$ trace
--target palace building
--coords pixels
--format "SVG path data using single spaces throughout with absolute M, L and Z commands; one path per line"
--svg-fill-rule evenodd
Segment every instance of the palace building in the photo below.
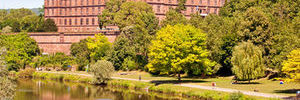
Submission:
M 98 26 L 98 16 L 105 8 L 105 2 L 109 0 L 44 0 L 44 8 L 45 8 L 44 12 L 45 18 L 50 18 L 54 20 L 58 28 L 58 32 L 100 32 L 100 30 Z M 198 12 L 203 16 L 205 16 L 208 14 L 213 13 L 218 14 L 220 8 L 224 5 L 225 1 L 226 0 L 187 0 L 185 5 L 187 9 L 183 12 L 184 15 L 188 18 L 189 18 L 191 14 Z M 169 8 L 175 8 L 178 4 L 178 0 L 139 0 L 142 1 L 146 2 L 151 5 L 152 5 L 153 9 L 158 19 L 161 20 L 165 18 L 165 15 Z M 137 0 L 128 0 L 131 1 L 139 1 Z

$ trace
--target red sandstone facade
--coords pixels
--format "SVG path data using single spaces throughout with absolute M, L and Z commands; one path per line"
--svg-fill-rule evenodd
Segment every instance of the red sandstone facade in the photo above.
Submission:
M 66 54 L 70 54 L 70 48 L 73 42 L 74 43 L 78 42 L 81 40 L 89 37 L 93 38 L 95 34 L 99 34 L 97 33 L 92 33 L 94 32 L 86 33 L 78 33 L 80 32 L 72 33 L 67 33 L 49 32 L 38 32 L 36 33 L 28 33 L 30 37 L 34 39 L 38 44 L 39 48 L 41 49 L 42 53 L 52 54 L 54 53 L 61 52 Z M 112 31 L 105 31 L 104 34 L 112 44 L 118 35 L 119 34 Z
M 105 2 L 109 0 L 44 0 L 45 12 L 45 18 L 49 18 L 53 19 L 58 27 L 58 32 L 99 32 L 100 30 L 98 27 L 98 20 L 97 16 L 104 10 L 105 6 Z M 186 17 L 189 18 L 191 14 L 198 12 L 199 12 L 204 16 L 208 14 L 213 13 L 217 14 L 218 13 L 221 6 L 225 4 L 225 0 L 187 0 L 186 5 L 187 9 L 183 12 Z M 130 1 L 142 1 L 146 2 L 151 5 L 152 5 L 154 11 L 158 19 L 161 20 L 165 18 L 165 15 L 169 8 L 174 8 L 178 5 L 178 0 L 127 0 Z

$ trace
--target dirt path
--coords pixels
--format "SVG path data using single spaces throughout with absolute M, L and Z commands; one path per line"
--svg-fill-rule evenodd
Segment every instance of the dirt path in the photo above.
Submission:
M 246 95 L 257 96 L 269 98 L 286 98 L 286 96 L 277 95 L 273 94 L 263 93 L 256 92 L 246 91 L 237 90 L 235 89 L 223 88 L 208 86 L 195 85 L 189 84 L 175 84 L 175 85 L 187 87 L 196 88 L 210 90 L 225 92 L 240 92 Z M 49 73 L 66 74 L 70 74 L 83 76 L 92 77 L 92 75 L 88 74 L 73 73 L 65 72 L 46 72 Z M 142 80 L 127 78 L 115 77 L 111 77 L 114 79 L 127 80 L 134 81 L 151 82 L 151 80 Z

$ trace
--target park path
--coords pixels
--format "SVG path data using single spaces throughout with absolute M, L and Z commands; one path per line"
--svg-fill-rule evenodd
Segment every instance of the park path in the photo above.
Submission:
M 194 88 L 204 89 L 209 90 L 225 92 L 231 92 L 229 93 L 236 92 L 240 92 L 246 95 L 256 96 L 270 98 L 286 98 L 286 96 L 277 95 L 273 94 L 263 93 L 247 91 L 237 90 L 235 89 L 223 88 L 208 86 L 195 85 L 189 84 L 176 84 L 174 85 L 180 86 Z M 56 72 L 42 71 L 45 72 L 49 73 L 66 74 L 70 74 L 83 76 L 92 77 L 92 75 L 88 74 L 75 73 L 65 72 Z M 153 80 L 142 80 L 129 78 L 113 77 L 111 78 L 114 79 L 126 80 L 135 81 L 150 82 Z

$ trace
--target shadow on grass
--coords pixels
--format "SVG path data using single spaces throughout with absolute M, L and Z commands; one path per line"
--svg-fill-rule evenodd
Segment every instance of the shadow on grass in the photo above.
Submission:
M 251 83 L 247 82 L 236 82 L 238 83 L 233 83 L 239 85 L 239 84 L 243 85 L 252 84 L 262 84 L 258 82 L 249 82 Z
M 300 89 L 287 89 L 285 90 L 275 90 L 275 93 L 282 93 L 291 94 L 295 94 L 296 96 L 296 92 L 299 91 L 300 91 Z
M 154 85 L 167 84 L 173 84 L 188 83 L 199 83 L 208 82 L 210 81 L 196 80 L 180 80 L 182 81 L 174 80 L 153 80 L 149 82 L 156 84 Z

